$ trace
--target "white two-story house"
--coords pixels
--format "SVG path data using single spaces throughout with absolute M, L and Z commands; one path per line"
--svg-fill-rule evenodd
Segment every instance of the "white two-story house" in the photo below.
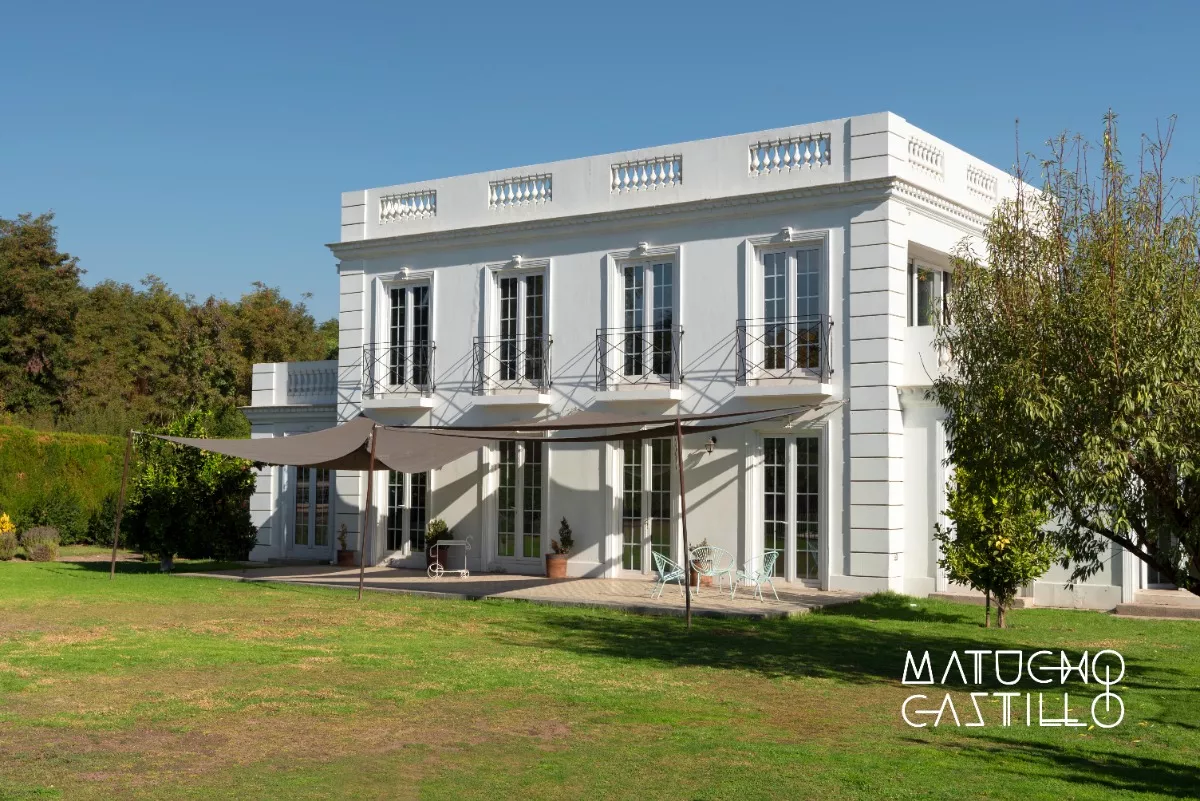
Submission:
M 336 425 L 362 414 L 393 425 L 500 423 L 585 409 L 664 414 L 843 402 L 836 410 L 809 426 L 753 425 L 685 439 L 689 538 L 726 548 L 741 561 L 777 548 L 782 581 L 825 588 L 926 594 L 946 588 L 931 531 L 944 504 L 945 450 L 940 411 L 924 395 L 942 363 L 931 344 L 934 323 L 953 284 L 949 253 L 964 240 L 977 241 L 996 202 L 1016 190 L 1011 177 L 888 112 L 733 136 L 343 193 L 340 242 L 334 244 L 340 299 L 340 355 L 336 362 L 256 365 L 250 418 L 255 437 L 282 436 Z M 679 559 L 682 545 L 672 439 L 604 443 L 502 442 L 426 474 L 376 474 L 377 516 L 368 564 L 422 565 L 424 526 L 436 516 L 473 542 L 470 569 L 538 574 L 563 517 L 569 521 L 577 544 L 568 569 L 577 576 L 636 577 L 649 573 L 654 549 Z M 351 549 L 358 546 L 367 479 L 364 473 L 275 468 L 262 471 L 253 506 L 260 534 L 255 559 L 329 559 L 343 526 Z M 1127 555 L 1115 553 L 1103 572 L 1072 591 L 1057 570 L 1029 590 L 1039 603 L 1111 607 L 1150 580 Z

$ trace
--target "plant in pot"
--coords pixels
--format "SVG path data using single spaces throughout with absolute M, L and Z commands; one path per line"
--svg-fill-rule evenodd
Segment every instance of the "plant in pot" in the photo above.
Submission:
M 427 568 L 441 563 L 442 549 L 435 547 L 440 540 L 452 539 L 452 531 L 441 518 L 433 518 L 427 525 L 425 540 L 427 563 Z
M 574 545 L 572 531 L 565 517 L 563 517 L 560 526 L 557 539 L 551 541 L 552 553 L 546 554 L 546 574 L 549 579 L 562 579 L 567 577 L 567 559 Z
M 355 551 L 348 549 L 347 536 L 348 532 L 346 523 L 342 523 L 339 530 L 337 538 L 339 547 L 337 551 L 336 562 L 337 566 L 353 566 L 356 564 Z
M 713 587 L 713 576 L 709 574 L 712 568 L 712 559 L 707 550 L 709 546 L 705 537 L 700 543 L 692 547 L 692 556 L 690 576 L 690 582 L 693 587 L 701 586 L 706 587 Z

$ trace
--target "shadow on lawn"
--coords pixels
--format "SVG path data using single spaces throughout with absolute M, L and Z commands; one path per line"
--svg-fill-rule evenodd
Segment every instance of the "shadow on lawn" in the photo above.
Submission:
M 43 569 L 53 569 L 60 575 L 69 576 L 76 572 L 91 578 L 90 574 L 101 573 L 107 576 L 110 572 L 110 561 L 65 561 L 50 563 L 30 563 L 44 566 Z M 227 562 L 212 560 L 176 560 L 172 574 L 226 570 L 246 570 L 248 565 L 238 562 Z M 143 574 L 161 574 L 159 561 L 140 561 L 124 560 L 116 562 L 116 572 L 120 575 Z M 58 567 L 51 568 L 52 563 Z
M 1141 753 L 1132 753 L 1112 750 L 1090 751 L 1048 742 L 1015 741 L 998 737 L 976 736 L 954 747 L 956 754 L 961 758 L 993 763 L 993 771 L 1004 771 L 1027 778 L 1035 774 L 1066 781 L 1081 788 L 1090 787 L 1108 792 L 1153 792 L 1176 797 L 1195 797 L 1200 784 L 1200 768 L 1193 764 L 1169 761 Z M 926 747 L 945 748 L 946 744 L 914 739 L 910 741 Z M 1014 765 L 1014 756 L 1020 761 Z
M 1033 639 L 1038 633 L 1030 630 L 987 630 L 977 627 L 978 612 L 973 607 L 960 613 L 912 608 L 912 598 L 885 594 L 789 620 L 747 621 L 697 619 L 689 633 L 677 619 L 623 615 L 555 615 L 528 622 L 506 621 L 505 627 L 519 626 L 535 638 L 507 638 L 502 627 L 492 636 L 518 644 L 633 660 L 654 660 L 668 665 L 751 671 L 771 677 L 817 676 L 864 684 L 891 681 L 899 688 L 908 651 L 918 660 L 929 650 L 936 679 L 940 679 L 952 651 L 957 651 L 970 675 L 968 649 L 1020 649 L 1027 655 L 1041 649 L 1057 650 L 1066 646 L 1050 632 L 1044 632 L 1042 641 L 1023 642 L 1019 639 Z M 1163 665 L 1140 662 L 1126 654 L 1127 677 L 1155 673 L 1158 688 L 1183 673 Z M 1002 688 L 985 665 L 983 686 L 968 689 L 990 690 Z M 1084 689 L 1075 678 L 1063 687 L 1069 692 Z M 951 678 L 947 683 L 950 690 L 965 690 Z M 1099 687 L 1092 683 L 1085 688 L 1097 692 Z M 1067 648 L 1072 655 L 1083 649 Z

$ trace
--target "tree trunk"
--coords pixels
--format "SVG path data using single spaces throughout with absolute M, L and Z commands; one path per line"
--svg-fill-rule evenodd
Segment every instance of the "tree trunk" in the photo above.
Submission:
M 990 590 L 985 592 L 985 628 L 991 628 L 991 595 Z
M 1006 629 L 1005 605 L 997 598 L 997 627 L 1001 629 Z
M 160 556 L 160 572 L 164 573 L 168 573 L 173 570 L 174 560 L 174 554 L 164 554 Z

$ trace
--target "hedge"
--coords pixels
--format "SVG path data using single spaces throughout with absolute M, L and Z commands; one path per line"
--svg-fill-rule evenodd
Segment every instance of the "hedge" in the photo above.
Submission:
M 8 512 L 19 532 L 40 525 L 49 525 L 59 530 L 63 544 L 107 541 L 110 534 L 124 451 L 124 439 L 120 437 L 38 431 L 0 424 L 0 512 Z

